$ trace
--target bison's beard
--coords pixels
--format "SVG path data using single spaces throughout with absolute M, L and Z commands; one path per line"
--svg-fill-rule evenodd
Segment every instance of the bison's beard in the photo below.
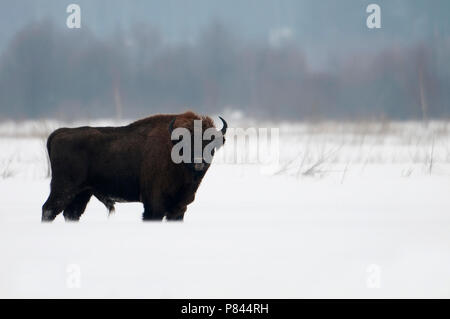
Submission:
M 203 163 L 195 163 L 194 166 L 194 170 L 197 171 L 203 171 L 206 167 L 207 166 Z

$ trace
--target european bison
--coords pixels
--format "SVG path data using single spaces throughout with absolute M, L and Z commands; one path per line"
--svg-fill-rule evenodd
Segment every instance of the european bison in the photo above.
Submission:
M 169 220 L 182 220 L 188 204 L 194 200 L 195 194 L 210 164 L 201 158 L 200 163 L 184 162 L 177 164 L 172 160 L 171 151 L 175 141 L 171 140 L 172 130 L 185 127 L 193 136 L 194 128 L 194 120 L 201 120 L 201 130 L 213 129 L 221 138 L 219 146 L 225 141 L 224 137 L 228 124 L 221 118 L 223 125 L 222 131 L 216 130 L 210 117 L 197 115 L 191 111 L 176 115 L 163 114 L 151 116 L 122 127 L 95 127 L 61 128 L 53 132 L 47 140 L 47 147 L 51 165 L 52 174 L 50 195 L 42 208 L 42 221 L 52 221 L 62 210 L 65 221 L 78 221 L 92 195 L 98 198 L 110 211 L 114 210 L 114 202 L 142 202 L 144 206 L 143 220 L 161 220 L 165 217 Z M 200 146 L 206 147 L 203 140 Z

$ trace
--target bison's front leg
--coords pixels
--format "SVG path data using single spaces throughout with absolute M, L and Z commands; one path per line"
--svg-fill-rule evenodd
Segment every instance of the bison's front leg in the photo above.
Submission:
M 167 220 L 170 221 L 183 221 L 184 217 L 184 214 L 176 217 L 171 217 L 167 216 Z
M 187 208 L 187 206 L 182 206 L 170 210 L 166 218 L 170 221 L 183 221 L 185 212 L 186 212 Z
M 73 200 L 64 210 L 63 215 L 66 221 L 78 221 L 84 212 L 89 201 L 92 195 L 89 191 L 84 191 L 76 196 Z
M 144 207 L 143 220 L 146 221 L 160 221 L 164 218 L 165 212 L 163 208 L 158 205 L 157 205 L 150 203 L 145 203 L 144 201 Z
M 151 174 L 153 167 L 145 167 L 142 179 L 143 181 L 141 185 L 141 199 L 144 206 L 143 221 L 159 221 L 163 220 L 167 210 L 164 204 L 164 182 L 160 176 L 154 176 Z

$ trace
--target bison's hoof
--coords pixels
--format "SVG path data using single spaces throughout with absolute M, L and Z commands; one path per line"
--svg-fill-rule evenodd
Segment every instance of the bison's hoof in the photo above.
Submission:
M 51 211 L 44 211 L 42 214 L 42 216 L 41 221 L 44 222 L 49 222 L 53 221 L 55 217 L 53 215 Z

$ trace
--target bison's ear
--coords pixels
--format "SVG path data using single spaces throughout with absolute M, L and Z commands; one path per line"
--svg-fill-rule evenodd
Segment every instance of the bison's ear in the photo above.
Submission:
M 173 129 L 174 123 L 176 119 L 174 118 L 169 124 L 169 133 L 171 137 L 174 127 Z
M 168 130 L 169 132 L 169 137 L 174 145 L 175 144 L 181 139 L 177 138 L 179 139 L 172 139 L 172 134 L 174 129 L 174 125 L 176 118 L 174 118 L 169 124 Z

